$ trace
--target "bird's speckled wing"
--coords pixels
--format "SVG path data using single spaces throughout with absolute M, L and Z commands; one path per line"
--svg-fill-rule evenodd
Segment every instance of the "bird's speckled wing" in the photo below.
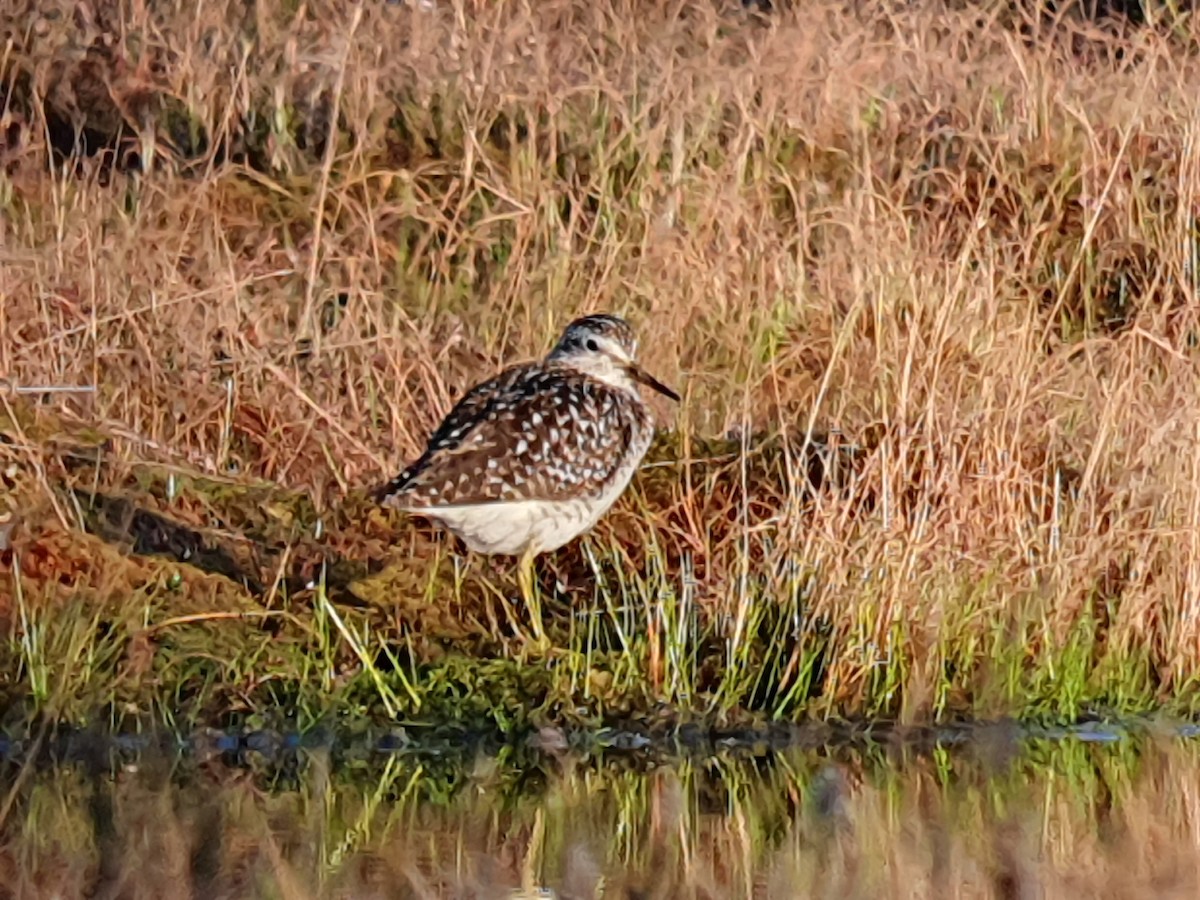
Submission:
M 458 402 L 431 437 L 422 456 L 379 492 L 379 499 L 386 505 L 410 509 L 532 499 L 552 500 L 599 493 L 624 459 L 628 447 L 651 426 L 648 412 L 632 398 L 603 383 L 565 368 L 526 365 L 513 367 L 471 390 Z

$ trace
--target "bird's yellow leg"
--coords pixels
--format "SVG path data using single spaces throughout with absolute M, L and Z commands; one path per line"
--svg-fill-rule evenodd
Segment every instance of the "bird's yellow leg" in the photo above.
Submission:
M 519 636 L 521 635 L 521 630 L 520 617 L 510 601 L 510 596 L 507 588 L 502 586 L 494 589 L 499 600 L 506 620 L 513 633 Z
M 537 643 L 542 644 L 546 643 L 542 619 L 540 597 L 534 578 L 534 553 L 527 551 L 520 558 L 518 573 L 519 584 L 522 597 L 529 610 L 535 639 Z

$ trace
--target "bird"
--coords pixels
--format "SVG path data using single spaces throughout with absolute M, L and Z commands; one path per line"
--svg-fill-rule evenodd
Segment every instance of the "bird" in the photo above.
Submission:
M 620 316 L 600 312 L 571 320 L 544 359 L 509 366 L 466 392 L 431 434 L 421 455 L 375 493 L 380 505 L 431 520 L 457 536 L 474 553 L 519 557 L 518 582 L 538 642 L 546 641 L 533 583 L 534 558 L 559 548 L 592 528 L 625 490 L 651 444 L 655 429 L 654 415 L 639 390 L 643 385 L 679 403 L 680 394 L 650 375 L 637 361 L 638 341 L 632 326 Z

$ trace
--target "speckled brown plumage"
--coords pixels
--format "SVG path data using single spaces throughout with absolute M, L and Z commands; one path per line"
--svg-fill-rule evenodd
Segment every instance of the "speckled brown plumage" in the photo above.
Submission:
M 472 389 L 455 406 L 429 440 L 423 455 L 383 489 L 382 498 L 394 505 L 418 507 L 528 500 L 557 500 L 600 493 L 635 442 L 652 426 L 649 410 L 625 392 L 559 364 L 516 365 Z
M 635 360 L 637 340 L 622 318 L 593 314 L 570 323 L 544 361 L 511 367 L 468 392 L 435 430 L 421 457 L 377 493 L 385 505 L 433 519 L 459 536 L 470 549 L 484 554 L 520 555 L 527 589 L 531 556 L 557 548 L 591 528 L 624 491 L 653 438 L 654 422 L 638 386 L 648 386 L 678 401 L 678 395 L 644 371 Z

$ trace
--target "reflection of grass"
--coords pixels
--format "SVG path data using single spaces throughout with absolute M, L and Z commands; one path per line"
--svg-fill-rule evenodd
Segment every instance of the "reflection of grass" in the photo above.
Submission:
M 136 773 L 63 767 L 41 771 L 22 785 L 0 835 L 0 875 L 18 896 L 75 896 L 116 888 L 130 896 L 217 895 L 303 897 L 439 896 L 468 890 L 501 897 L 510 889 L 550 886 L 564 896 L 657 896 L 788 897 L 1009 896 L 1170 897 L 1196 890 L 1200 851 L 1194 832 L 1197 754 L 1186 744 L 1127 741 L 1115 747 L 1071 741 L 977 744 L 951 751 L 914 752 L 897 745 L 883 755 L 841 751 L 793 751 L 777 756 L 741 752 L 680 760 L 642 772 L 609 757 L 538 760 L 526 754 L 376 757 L 368 764 L 345 765 L 316 750 L 282 774 L 266 768 L 236 776 L 219 765 L 143 757 Z
M 506 730 L 565 721 L 892 716 L 912 721 L 1010 713 L 1052 719 L 1165 705 L 1191 713 L 1200 590 L 1197 341 L 1189 60 L 1168 39 L 1071 34 L 1068 20 L 1037 41 L 1013 40 L 1008 17 L 980 29 L 971 13 L 918 3 L 896 10 L 819 0 L 765 28 L 699 1 L 633 17 L 604 0 L 493 5 L 487 15 L 455 0 L 428 14 L 413 4 L 265 4 L 250 17 L 172 0 L 98 9 L 82 27 L 72 6 L 18 30 L 1 63 L 4 145 L 0 150 L 0 530 L 0 695 L 16 729 L 40 713 L 81 723 L 160 716 L 187 721 L 472 718 Z M 686 393 L 631 491 L 592 534 L 543 562 L 542 585 L 555 651 L 544 659 L 522 652 L 505 612 L 513 577 L 375 509 L 363 496 L 405 461 L 464 387 L 509 360 L 541 353 L 569 316 L 606 306 L 636 322 L 650 368 Z M 112 152 L 63 166 L 45 144 L 78 127 Z M 838 477 L 812 478 L 816 445 Z M 1111 63 L 1158 53 L 1144 71 Z M 147 171 L 123 166 L 135 150 Z

